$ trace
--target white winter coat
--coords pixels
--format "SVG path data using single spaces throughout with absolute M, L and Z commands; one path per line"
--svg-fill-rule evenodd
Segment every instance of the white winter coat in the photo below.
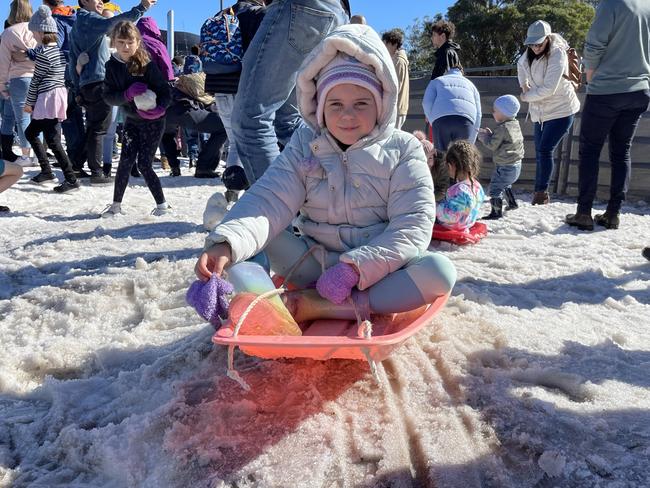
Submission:
M 435 215 L 435 204 L 431 179 L 423 149 L 418 140 L 410 134 L 394 128 L 398 87 L 394 67 L 389 54 L 376 32 L 366 25 L 344 25 L 329 34 L 308 56 L 301 67 L 296 85 L 299 109 L 308 126 L 295 131 L 290 142 L 261 178 L 252 186 L 206 239 L 206 248 L 225 240 L 231 245 L 233 262 L 243 261 L 259 252 L 276 236 L 285 229 L 299 212 L 298 224 L 308 242 L 322 243 L 327 250 L 341 252 L 340 261 L 356 265 L 360 272 L 359 289 L 365 289 L 426 251 L 430 241 Z M 342 151 L 325 128 L 319 131 L 316 116 L 315 79 L 320 70 L 340 52 L 346 53 L 373 67 L 383 87 L 383 103 L 376 127 L 369 135 Z
M 551 34 L 552 44 L 549 56 L 536 59 L 529 67 L 526 51 L 518 60 L 517 67 L 519 84 L 522 88 L 528 80 L 532 89 L 520 96 L 521 100 L 529 103 L 529 116 L 533 122 L 543 122 L 569 116 L 576 113 L 580 110 L 580 103 L 573 87 L 569 80 L 565 79 L 563 75 L 568 74 L 568 59 L 566 51 L 570 45 L 558 34 Z

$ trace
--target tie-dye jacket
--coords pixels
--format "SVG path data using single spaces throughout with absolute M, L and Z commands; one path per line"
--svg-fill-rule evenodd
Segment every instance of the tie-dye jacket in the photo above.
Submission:
M 436 222 L 450 229 L 463 231 L 469 229 L 475 224 L 479 217 L 480 209 L 485 197 L 484 190 L 478 181 L 466 179 L 453 185 L 448 189 L 444 200 L 437 203 L 436 212 Z

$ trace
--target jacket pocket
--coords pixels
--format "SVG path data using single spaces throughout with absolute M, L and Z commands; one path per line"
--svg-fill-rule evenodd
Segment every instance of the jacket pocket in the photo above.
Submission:
M 289 35 L 288 40 L 290 45 L 298 52 L 304 54 L 308 54 L 321 40 L 324 36 L 329 31 L 334 19 L 333 13 L 312 8 L 301 5 L 291 5 L 291 19 L 289 27 Z

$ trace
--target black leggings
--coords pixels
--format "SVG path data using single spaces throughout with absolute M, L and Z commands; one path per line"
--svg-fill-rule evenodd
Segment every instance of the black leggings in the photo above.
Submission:
M 45 140 L 52 151 L 64 174 L 66 181 L 74 183 L 76 180 L 71 163 L 61 144 L 61 126 L 58 119 L 32 119 L 29 125 L 25 131 L 25 135 L 33 150 L 38 160 L 42 173 L 52 174 L 52 170 L 48 160 L 47 154 L 45 149 L 39 138 L 40 133 L 42 132 Z
M 152 167 L 152 163 L 165 126 L 165 120 L 163 118 L 158 120 L 135 124 L 127 120 L 125 124 L 122 136 L 122 150 L 115 180 L 113 201 L 121 203 L 129 180 L 131 170 L 137 159 L 137 166 L 157 204 L 165 203 L 165 199 L 160 181 Z

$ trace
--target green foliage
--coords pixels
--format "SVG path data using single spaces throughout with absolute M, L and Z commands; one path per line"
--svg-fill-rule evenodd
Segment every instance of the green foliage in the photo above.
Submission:
M 446 17 L 456 25 L 455 41 L 461 45 L 461 61 L 465 67 L 481 67 L 509 65 L 514 63 L 522 50 L 527 28 L 534 20 L 543 19 L 550 23 L 554 32 L 561 34 L 571 45 L 581 52 L 585 37 L 594 15 L 594 7 L 590 5 L 599 1 L 597 0 L 459 0 L 448 9 Z M 413 25 L 408 28 L 406 37 L 409 60 L 413 70 L 428 70 L 432 68 L 434 51 L 430 40 L 432 23 L 443 17 L 439 14 L 434 18 L 416 19 Z

